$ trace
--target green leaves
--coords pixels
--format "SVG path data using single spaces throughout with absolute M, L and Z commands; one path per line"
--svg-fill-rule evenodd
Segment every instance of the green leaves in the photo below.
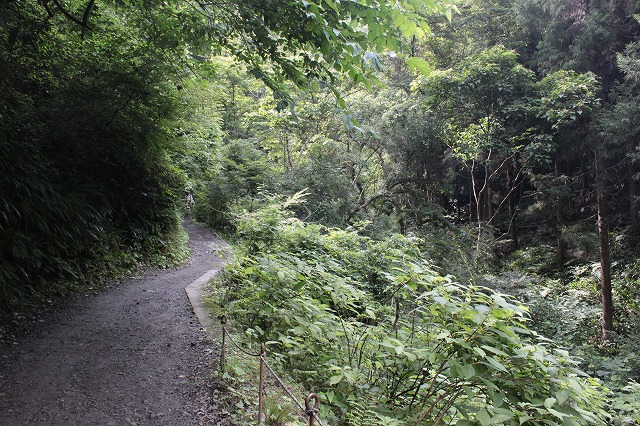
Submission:
M 595 75 L 591 73 L 579 74 L 572 71 L 558 71 L 548 75 L 537 84 L 539 95 L 538 116 L 547 120 L 553 129 L 557 131 L 562 127 L 577 122 L 580 118 L 585 118 L 601 104 L 598 96 L 599 84 Z
M 501 424 L 511 420 L 513 416 L 510 414 L 490 414 L 485 410 L 480 410 L 476 415 L 476 420 L 483 426 L 493 425 L 497 424 Z
M 410 240 L 398 236 L 386 241 L 374 241 L 351 231 L 337 230 L 287 219 L 288 215 L 270 205 L 253 213 L 251 225 L 262 229 L 261 216 L 269 223 L 270 243 L 254 253 L 256 234 L 246 233 L 247 239 L 226 274 L 230 299 L 222 302 L 230 310 L 229 314 L 246 327 L 261 327 L 264 338 L 279 342 L 280 356 L 293 371 L 307 371 L 312 364 L 315 375 L 301 374 L 300 380 L 313 381 L 316 388 L 327 390 L 337 414 L 358 410 L 353 401 L 372 400 L 375 411 L 389 418 L 413 418 L 430 425 L 441 420 L 453 424 L 493 425 L 507 423 L 543 424 L 563 421 L 586 424 L 606 418 L 600 387 L 582 377 L 565 353 L 556 352 L 526 327 L 526 310 L 514 300 L 486 289 L 466 286 L 435 275 Z M 374 273 L 378 280 L 375 287 L 368 280 Z
M 416 57 L 412 57 L 407 59 L 407 64 L 409 68 L 420 73 L 425 76 L 428 76 L 431 72 L 431 68 L 427 61 L 421 58 Z
M 298 0 L 286 3 L 273 2 L 266 5 L 262 2 L 252 1 L 234 4 L 222 13 L 214 6 L 204 6 L 195 13 L 210 17 L 210 24 L 204 26 L 204 33 L 213 35 L 221 25 L 228 29 L 228 33 L 217 38 L 218 42 L 240 60 L 248 63 L 275 92 L 283 92 L 285 79 L 290 81 L 303 90 L 308 90 L 316 79 L 333 83 L 337 73 L 347 74 L 354 82 L 370 82 L 369 62 L 365 56 L 384 49 L 400 51 L 404 42 L 402 37 L 424 36 L 429 30 L 424 13 L 439 13 L 450 14 L 455 7 L 451 0 L 428 1 L 414 0 L 407 2 L 393 3 L 384 1 L 366 2 L 323 0 Z M 275 72 L 266 72 L 271 67 Z
M 184 246 L 177 250 L 173 243 L 184 239 L 179 227 L 176 205 L 182 198 L 183 174 L 169 164 L 163 148 L 174 138 L 169 119 L 176 110 L 178 96 L 174 80 L 178 56 L 173 56 L 167 46 L 150 42 L 140 25 L 140 16 L 124 12 L 119 14 L 108 4 L 97 2 L 90 15 L 89 29 L 82 29 L 52 8 L 51 15 L 36 1 L 20 0 L 3 5 L 0 38 L 5 41 L 0 48 L 3 58 L 0 101 L 0 165 L 3 171 L 0 182 L 4 188 L 0 197 L 0 310 L 5 311 L 5 302 L 15 303 L 22 297 L 65 292 L 82 282 L 89 283 L 113 273 L 119 268 L 131 269 L 148 260 L 166 265 L 185 257 Z M 73 281 L 65 288 L 64 280 Z

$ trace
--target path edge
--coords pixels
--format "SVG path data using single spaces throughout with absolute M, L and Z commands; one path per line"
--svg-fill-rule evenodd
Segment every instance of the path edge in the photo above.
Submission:
M 185 291 L 192 307 L 192 309 L 203 329 L 209 334 L 214 334 L 216 330 L 213 320 L 204 306 L 202 295 L 206 286 L 212 278 L 216 276 L 220 272 L 219 269 L 213 269 L 205 273 L 185 288 Z

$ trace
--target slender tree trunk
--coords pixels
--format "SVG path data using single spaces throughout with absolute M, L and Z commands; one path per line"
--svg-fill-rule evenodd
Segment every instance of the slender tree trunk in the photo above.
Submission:
M 237 137 L 239 132 L 238 128 L 239 126 L 237 113 L 236 96 L 236 91 L 235 84 L 232 84 L 231 89 L 232 89 L 231 96 L 231 112 L 232 128 L 231 126 L 233 137 Z
M 638 195 L 638 185 L 636 180 L 634 177 L 636 173 L 636 168 L 633 162 L 633 158 L 635 151 L 635 144 L 629 143 L 627 151 L 627 176 L 629 187 L 629 204 L 630 226 L 630 232 L 633 234 L 637 234 L 640 228 L 639 215 L 639 211 L 637 199 Z
M 486 176 L 485 180 L 486 192 L 486 221 L 490 221 L 494 214 L 493 208 L 492 201 L 493 196 L 491 186 L 491 174 L 488 165 L 485 169 Z
M 556 229 L 556 251 L 558 264 L 562 266 L 566 260 L 566 243 L 563 237 L 563 223 L 562 200 L 560 195 L 557 195 L 555 201 Z M 559 161 L 556 157 L 555 164 L 555 172 L 556 182 L 560 183 L 560 166 Z
M 600 271 L 602 302 L 602 339 L 605 341 L 610 340 L 613 329 L 613 308 L 611 278 L 611 265 L 607 219 L 607 212 L 605 194 L 603 158 L 600 152 L 596 150 L 595 157 L 596 181 L 597 209 L 597 228 L 599 244 L 600 258 Z
M 478 184 L 476 180 L 475 169 L 475 161 L 473 161 L 470 171 L 471 177 L 471 184 L 472 188 L 473 202 L 475 206 L 475 219 L 477 222 L 478 226 L 480 226 L 482 219 L 482 207 L 481 194 L 478 189 Z
M 510 163 L 507 169 L 507 187 L 509 192 L 508 196 L 509 216 L 510 220 L 509 225 L 509 234 L 512 241 L 512 248 L 514 251 L 518 249 L 518 238 L 516 222 L 516 212 L 515 187 L 516 183 L 513 174 L 513 169 Z
M 283 137 L 283 133 L 281 130 L 280 133 L 281 141 L 284 137 L 283 150 L 283 160 L 285 171 L 289 172 L 293 172 L 293 164 L 291 154 L 289 136 L 285 133 Z
M 482 214 L 483 210 L 482 205 L 482 190 L 478 191 L 477 184 L 475 177 L 475 161 L 472 162 L 471 172 L 472 190 L 474 198 L 476 208 L 477 230 L 477 236 L 476 255 L 479 255 L 480 246 L 482 231 Z
M 585 194 L 589 193 L 591 189 L 589 183 L 589 163 L 588 154 L 584 153 L 580 158 L 581 174 L 581 195 L 584 199 Z
M 471 172 L 471 178 L 469 181 L 469 225 L 470 225 L 474 222 L 475 214 L 474 207 L 475 187 L 473 183 L 473 175 Z

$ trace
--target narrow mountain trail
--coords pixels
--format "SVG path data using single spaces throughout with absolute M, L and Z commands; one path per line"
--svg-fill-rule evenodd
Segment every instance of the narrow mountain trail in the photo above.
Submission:
M 223 265 L 218 252 L 225 244 L 211 232 L 191 224 L 186 224 L 192 256 L 188 263 L 176 269 L 147 271 L 142 277 L 128 280 L 99 294 L 75 298 L 62 307 L 44 315 L 31 331 L 0 347 L 0 425 L 119 425 L 226 425 L 224 419 L 210 395 L 216 381 L 210 377 L 215 369 L 218 348 L 200 327 L 185 293 L 185 287 L 205 273 Z

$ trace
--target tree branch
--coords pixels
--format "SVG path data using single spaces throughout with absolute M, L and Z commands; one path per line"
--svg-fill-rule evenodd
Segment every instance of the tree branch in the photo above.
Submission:
M 40 0 L 41 5 L 43 6 L 49 18 L 53 18 L 54 14 L 48 6 L 46 1 L 44 0 Z
M 92 9 L 95 3 L 95 0 L 90 0 L 88 5 L 87 6 L 83 15 L 82 22 L 83 27 L 88 28 L 88 20 Z
M 52 0 L 53 2 L 63 15 L 69 20 L 79 25 L 84 28 L 88 28 L 88 19 L 91 11 L 95 3 L 95 0 L 91 0 L 85 9 L 82 20 L 75 17 L 67 10 L 63 6 L 59 0 Z

